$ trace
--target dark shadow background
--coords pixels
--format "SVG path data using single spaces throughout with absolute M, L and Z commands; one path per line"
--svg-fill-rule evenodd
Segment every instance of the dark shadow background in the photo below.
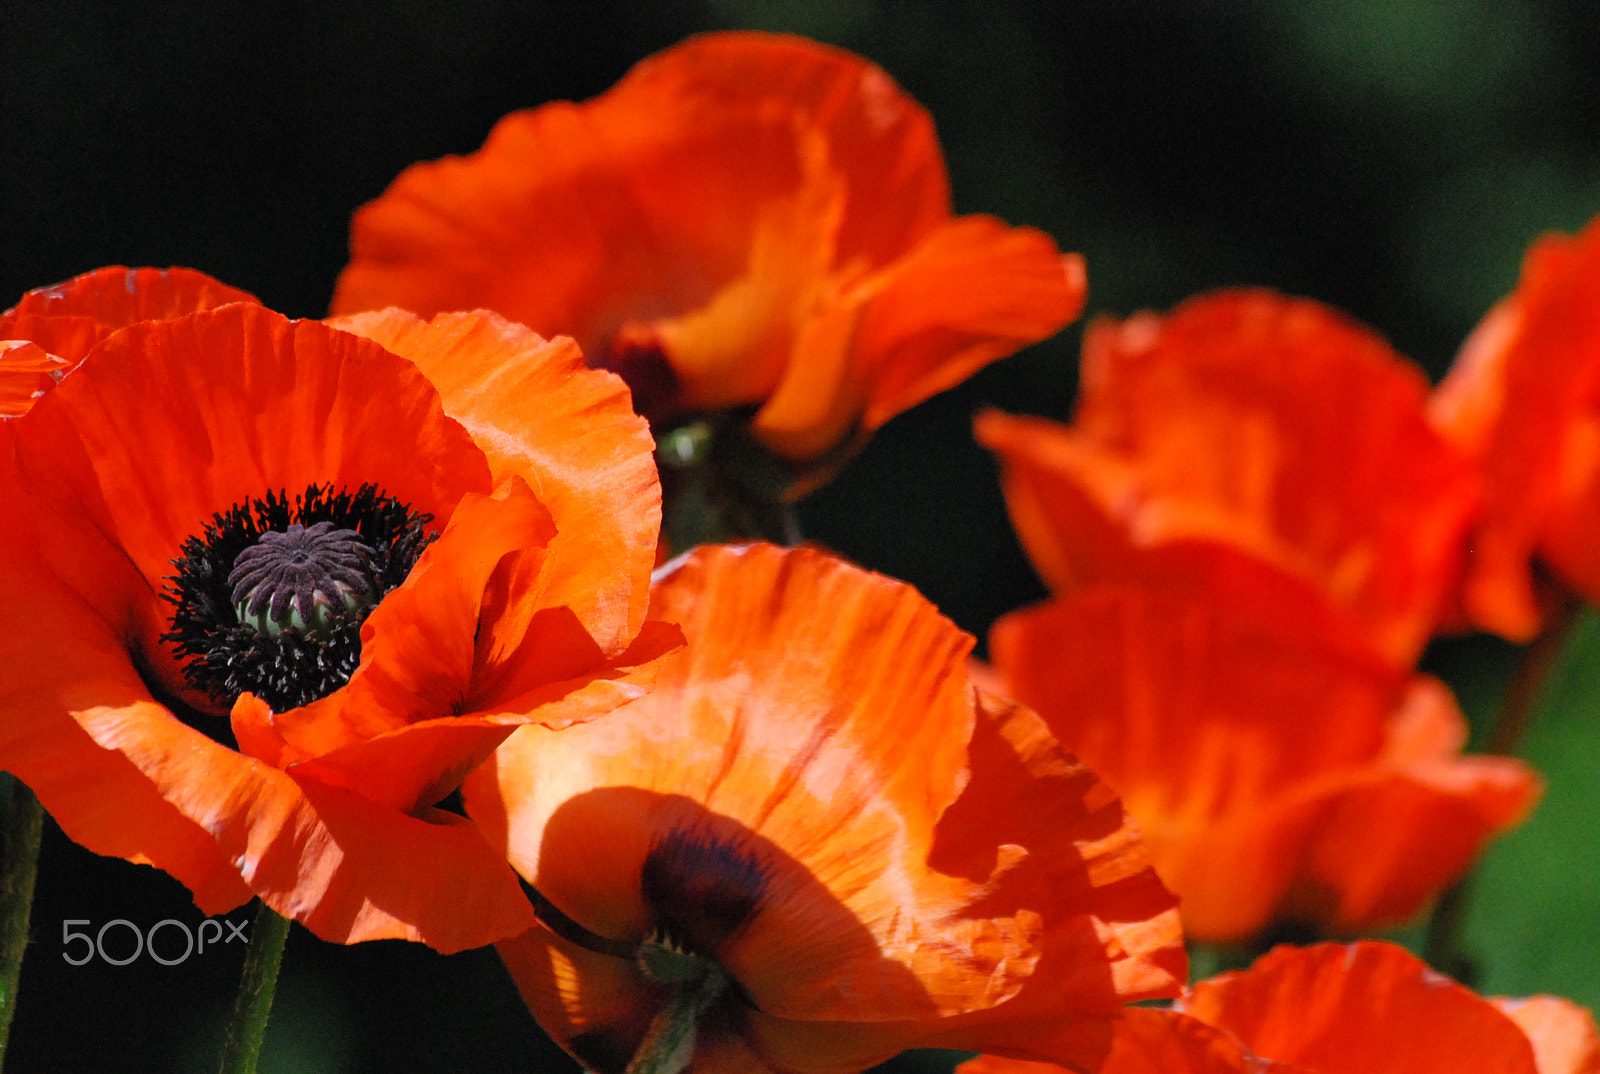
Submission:
M 1600 7 L 1587 0 L 1001 0 L 980 4 L 941 0 L 601 0 L 563 4 L 472 0 L 335 4 L 78 0 L 5 0 L 0 14 L 0 307 L 25 291 L 107 263 L 195 266 L 292 315 L 321 316 L 344 257 L 348 216 L 412 161 L 475 149 L 499 115 L 522 106 L 600 93 L 638 59 L 695 31 L 737 27 L 795 30 L 875 59 L 931 110 L 945 143 L 957 207 L 1043 228 L 1089 260 L 1091 315 L 1167 307 L 1200 289 L 1250 283 L 1323 298 L 1371 324 L 1437 376 L 1483 309 L 1514 283 L 1521 250 L 1541 229 L 1575 229 L 1600 207 Z M 970 442 L 970 414 L 986 404 L 1065 417 L 1073 394 L 1076 327 L 893 422 L 836 482 L 801 505 L 807 534 L 867 565 L 913 582 L 971 631 L 1043 593 L 1011 537 L 989 458 Z M 9 1070 L 212 1070 L 240 956 L 238 943 L 168 969 L 143 958 L 124 968 L 62 962 L 61 919 L 199 920 L 183 888 L 151 870 L 92 857 L 50 833 Z M 494 958 L 480 951 L 445 959 L 398 943 L 334 949 L 297 930 L 290 944 L 264 1071 L 522 1071 L 556 1068 Z M 1544 980 L 1539 963 L 1495 982 L 1508 990 L 1549 989 L 1600 1003 L 1595 973 Z M 1502 651 L 1468 646 L 1435 658 L 1469 686 L 1505 662 Z M 1600 919 L 1600 881 L 1587 874 L 1567 904 L 1574 921 Z M 1570 834 L 1534 854 L 1594 860 L 1591 844 Z M 1562 922 L 1503 884 L 1533 930 Z M 1571 809 L 1575 832 L 1593 833 L 1595 812 Z

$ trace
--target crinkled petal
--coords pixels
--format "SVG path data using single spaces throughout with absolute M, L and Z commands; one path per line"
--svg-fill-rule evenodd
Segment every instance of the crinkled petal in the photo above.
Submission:
M 1080 1002 L 1113 1004 L 1119 988 L 1137 991 L 1171 981 L 1172 936 L 1151 925 L 1172 903 L 1145 867 L 1113 797 L 1084 770 L 1033 739 L 995 739 L 986 707 L 975 710 L 962 659 L 971 643 L 906 587 L 812 552 L 752 546 L 703 550 L 684 559 L 658 588 L 651 613 L 680 620 L 691 645 L 650 695 L 602 720 L 555 734 L 522 729 L 467 784 L 469 811 L 539 890 L 588 929 L 611 938 L 643 938 L 653 925 L 639 882 L 652 848 L 693 839 L 718 845 L 761 881 L 746 886 L 757 910 L 730 937 L 716 932 L 717 955 L 763 1012 L 784 1019 L 887 1021 L 986 1008 L 1014 995 L 1036 968 L 1041 938 L 1074 949 Z M 1050 777 L 1008 786 L 1035 766 Z
M 443 524 L 466 492 L 489 492 L 489 468 L 465 431 L 442 412 L 437 394 L 414 366 L 366 340 L 310 321 L 292 322 L 256 306 L 237 304 L 172 321 L 140 323 L 109 337 L 17 425 L 17 452 L 23 479 L 58 518 L 57 530 L 41 540 L 41 553 L 91 601 L 98 599 L 77 565 L 83 529 L 115 546 L 140 573 L 147 591 L 135 603 L 135 652 L 169 691 L 205 708 L 210 702 L 185 687 L 169 648 L 158 640 L 167 612 L 158 597 L 185 540 L 221 511 L 272 491 L 294 497 L 314 484 L 353 491 L 367 482 Z
M 191 313 L 238 302 L 259 305 L 257 298 L 194 270 L 176 267 L 167 269 L 108 266 L 25 294 L 15 307 L 0 314 L 0 339 L 28 339 L 73 365 L 82 360 L 92 346 L 115 330 L 144 321 L 170 320 Z
M 525 480 L 552 515 L 557 532 L 547 551 L 541 601 L 572 608 L 590 637 L 610 655 L 626 646 L 639 630 L 648 601 L 648 576 L 654 565 L 656 536 L 660 527 L 661 495 L 652 454 L 654 446 L 646 422 L 634 413 L 627 389 L 615 375 L 588 369 L 571 339 L 545 339 L 488 311 L 437 315 L 430 323 L 393 309 L 331 320 L 331 324 L 366 337 L 415 362 L 440 393 L 445 412 L 463 423 L 488 457 L 496 482 L 514 474 Z

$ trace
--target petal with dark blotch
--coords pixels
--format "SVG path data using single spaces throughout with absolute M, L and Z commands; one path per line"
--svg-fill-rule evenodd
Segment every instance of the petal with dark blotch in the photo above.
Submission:
M 187 689 L 167 646 L 157 640 L 166 606 L 157 599 L 185 540 L 222 510 L 270 492 L 300 495 L 313 484 L 354 491 L 367 482 L 443 525 L 464 493 L 489 491 L 489 468 L 466 432 L 443 413 L 433 388 L 410 363 L 361 338 L 310 321 L 292 322 L 256 306 L 236 304 L 173 321 L 139 323 L 109 337 L 84 360 L 94 374 L 69 376 L 32 409 L 15 434 L 22 479 L 57 518 L 76 520 L 64 529 L 91 529 L 117 545 L 145 579 L 135 649 L 167 689 L 204 707 L 210 703 Z M 52 540 L 41 542 L 41 551 L 68 580 L 77 579 L 76 553 Z

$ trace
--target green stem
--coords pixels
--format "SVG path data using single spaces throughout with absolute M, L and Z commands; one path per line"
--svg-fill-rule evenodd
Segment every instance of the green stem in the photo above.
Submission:
M 723 994 L 728 980 L 721 970 L 712 966 L 699 976 L 684 982 L 674 990 L 666 1008 L 655 1018 L 639 1048 L 626 1069 L 625 1074 L 680 1074 L 688 1065 L 693 1054 L 700 1016 Z
M 42 809 L 35 795 L 15 777 L 7 774 L 2 777 L 5 791 L 0 830 L 4 857 L 0 864 L 0 1065 L 4 1062 L 11 1023 L 14 1016 L 22 963 L 28 938 L 29 921 L 36 878 L 42 828 Z
M 274 995 L 276 982 L 290 922 L 261 902 L 255 917 L 232 1018 L 224 1045 L 220 1074 L 253 1074 L 256 1068 Z
M 1515 753 L 1530 722 L 1538 700 L 1576 621 L 1580 605 L 1576 600 L 1567 599 L 1554 611 L 1545 627 L 1524 652 L 1487 739 L 1486 748 L 1488 753 L 1508 756 Z
M 1518 749 L 1546 685 L 1576 621 L 1580 603 L 1568 598 L 1552 613 L 1544 629 L 1524 650 L 1486 740 L 1486 752 L 1509 757 Z M 1469 905 L 1471 878 L 1470 873 L 1442 892 L 1430 918 L 1423 944 L 1423 957 L 1430 965 L 1470 987 L 1475 984 L 1477 969 L 1475 962 L 1459 950 L 1459 941 Z

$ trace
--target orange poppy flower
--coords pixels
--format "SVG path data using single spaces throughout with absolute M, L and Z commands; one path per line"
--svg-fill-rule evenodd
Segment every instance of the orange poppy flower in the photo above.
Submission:
M 71 837 L 94 850 L 156 865 L 186 883 L 208 914 L 236 905 L 252 892 L 329 940 L 407 937 L 450 951 L 519 933 L 534 920 L 514 874 L 464 818 L 435 807 L 519 723 L 559 726 L 592 717 L 640 693 L 681 633 L 644 617 L 659 507 L 648 433 L 616 378 L 585 369 L 571 341 L 548 343 L 491 313 L 444 315 L 427 324 L 400 312 L 374 316 L 362 329 L 390 337 L 394 349 L 317 322 L 291 322 L 254 304 L 237 303 L 168 320 L 137 322 L 94 343 L 73 372 L 8 426 L 0 452 L 0 499 L 9 513 L 0 612 L 0 763 L 29 784 Z M 472 384 L 528 388 L 484 399 Z M 450 371 L 437 388 L 424 373 L 443 364 Z
M 1587 1074 L 1600 1069 L 1600 1044 L 1591 1015 L 1576 1005 L 1547 996 L 1527 1001 L 1488 1000 L 1441 976 L 1399 946 L 1366 941 L 1358 944 L 1275 948 L 1246 971 L 1224 974 L 1199 983 L 1171 1010 L 1129 1010 L 1118 1025 L 1115 1046 L 1101 1074 L 1240 1074 L 1276 1071 L 1285 1074 L 1454 1074 L 1467 1070 L 1489 1074 Z M 1044 1074 L 1045 1067 L 984 1056 L 960 1066 L 959 1074 Z
M 0 419 L 19 416 L 75 366 L 95 344 L 115 330 L 143 320 L 163 320 L 234 302 L 258 303 L 254 297 L 187 268 L 128 268 L 113 266 L 87 273 L 66 282 L 28 292 L 16 306 L 0 314 Z
M 947 179 L 931 120 L 882 70 L 851 54 L 797 38 L 751 32 L 699 36 L 644 61 L 610 91 L 585 103 L 557 102 L 504 117 L 476 154 L 413 166 L 354 218 L 351 263 L 337 283 L 335 314 L 394 304 L 420 313 L 487 306 L 543 332 L 574 336 L 592 362 L 624 376 L 642 413 L 656 420 L 702 411 L 739 409 L 758 442 L 795 464 L 829 464 L 894 415 L 959 382 L 985 364 L 1056 332 L 1080 313 L 1086 292 L 1081 258 L 1060 255 L 1049 236 L 983 216 L 952 217 Z
M 1443 684 L 1393 667 L 1332 614 L 1276 600 L 1270 591 L 1241 587 L 1232 578 L 1212 589 L 1110 581 L 1005 617 L 992 629 L 991 657 L 1014 697 L 1036 709 L 1065 748 L 1082 758 L 1117 790 L 1143 834 L 1158 872 L 1180 897 L 1185 930 L 1194 940 L 1244 942 L 1275 922 L 1353 933 L 1406 920 L 1466 869 L 1488 838 L 1520 821 L 1538 796 L 1538 779 L 1522 762 L 1498 757 L 1461 757 L 1466 725 Z
M 656 586 L 651 613 L 681 622 L 690 646 L 648 696 L 596 722 L 558 734 L 522 728 L 465 784 L 468 812 L 550 904 L 544 927 L 499 945 L 503 957 L 540 1024 L 593 1071 L 620 1071 L 685 991 L 715 980 L 723 989 L 705 998 L 692 1055 L 693 1070 L 856 1071 L 909 1047 L 979 1047 L 1091 1068 L 1106 1051 L 1113 1014 L 1124 1001 L 1171 993 L 1185 966 L 1172 899 L 1152 873 L 1115 797 L 1084 767 L 1060 751 L 1033 713 L 973 688 L 963 662 L 972 642 L 908 587 L 806 549 L 706 546 L 677 562 Z
M 1477 462 L 1487 490 L 1486 512 L 1473 533 L 1462 603 L 1473 623 L 1521 642 L 1537 633 L 1549 602 L 1536 583 L 1535 559 L 1592 604 L 1600 600 L 1600 558 L 1594 554 L 1600 538 L 1600 219 L 1596 219 L 1578 237 L 1545 236 L 1528 251 L 1517 290 L 1493 308 L 1467 342 L 1431 403 L 1437 426 Z
M 1427 423 L 1425 378 L 1376 336 L 1319 303 L 1249 290 L 1217 292 L 1190 300 L 1165 317 L 1145 312 L 1120 324 L 1102 320 L 1086 332 L 1080 400 L 1072 426 L 988 413 L 975 426 L 980 440 L 1000 455 L 1013 521 L 1038 570 L 1058 595 L 1112 577 L 1147 577 L 1147 550 L 1163 548 L 1190 573 L 1260 576 L 1268 564 L 1278 590 L 1309 589 L 1326 596 L 1398 665 L 1411 664 L 1439 622 L 1460 569 L 1461 538 L 1479 496 L 1469 466 Z

